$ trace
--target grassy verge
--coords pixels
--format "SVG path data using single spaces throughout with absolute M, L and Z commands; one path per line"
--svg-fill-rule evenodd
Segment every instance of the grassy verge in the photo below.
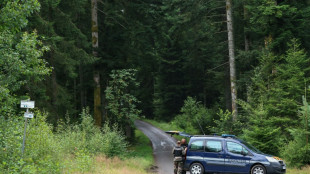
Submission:
M 151 173 L 147 171 L 152 165 L 154 163 L 152 148 L 150 145 L 150 141 L 149 140 L 140 130 L 136 130 L 135 133 L 136 137 L 136 141 L 135 144 L 134 144 L 129 147 L 129 152 L 127 156 L 126 154 L 126 157 L 122 159 L 116 157 L 114 158 L 106 158 L 106 157 L 102 155 L 98 155 L 94 157 L 94 168 L 88 173 L 103 174 L 146 174 Z
M 304 167 L 301 169 L 288 168 L 287 170 L 287 174 L 310 174 L 310 166 L 305 166 L 307 167 Z
M 135 130 L 136 142 L 128 149 L 131 150 L 130 156 L 136 158 L 143 158 L 146 167 L 150 167 L 154 162 L 153 155 L 153 150 L 151 146 L 151 143 L 147 136 L 143 134 L 140 130 Z

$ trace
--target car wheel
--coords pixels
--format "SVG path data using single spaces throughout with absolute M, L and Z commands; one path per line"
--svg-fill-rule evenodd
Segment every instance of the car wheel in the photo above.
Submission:
M 191 165 L 190 168 L 190 173 L 193 174 L 203 174 L 204 173 L 204 169 L 202 165 L 199 163 L 195 163 Z
M 266 170 L 265 167 L 259 164 L 258 164 L 254 166 L 253 166 L 251 170 L 251 174 L 266 174 Z

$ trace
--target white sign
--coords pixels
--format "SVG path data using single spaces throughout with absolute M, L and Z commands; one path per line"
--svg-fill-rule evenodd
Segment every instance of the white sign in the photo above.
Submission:
M 25 112 L 24 115 L 25 118 L 33 118 L 34 116 L 34 114 L 33 113 Z
M 35 104 L 35 102 L 34 101 L 22 100 L 21 99 L 21 103 L 20 107 L 23 108 L 34 108 Z

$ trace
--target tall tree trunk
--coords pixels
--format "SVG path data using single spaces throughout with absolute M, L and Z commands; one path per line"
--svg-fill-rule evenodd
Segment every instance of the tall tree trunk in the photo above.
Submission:
M 225 76 L 224 74 L 225 82 L 224 80 L 225 90 L 224 88 L 225 92 L 224 90 L 225 96 L 225 103 L 226 109 L 230 111 L 232 110 L 231 105 L 232 107 L 231 102 L 231 95 L 230 80 L 230 74 L 229 65 L 228 65 L 226 70 L 225 71 Z
M 230 73 L 231 93 L 233 118 L 234 122 L 237 118 L 237 115 L 238 113 L 236 100 L 237 100 L 236 80 L 235 58 L 234 51 L 234 47 L 233 28 L 233 24 L 232 17 L 233 19 L 232 12 L 232 0 L 226 0 L 226 11 L 227 21 L 228 39 L 229 58 L 230 68 Z
M 249 51 L 250 43 L 248 32 L 246 30 L 248 29 L 246 29 L 248 22 L 247 23 L 248 19 L 248 10 L 245 6 L 245 3 L 243 7 L 244 13 L 244 37 L 245 51 Z
M 58 109 L 57 106 L 58 90 L 58 86 L 56 72 L 54 68 L 52 71 L 51 77 L 52 89 L 51 88 L 52 92 L 52 98 L 51 102 L 53 109 L 54 110 L 56 111 Z M 49 55 L 50 60 L 52 67 L 55 67 L 55 64 L 53 56 L 51 55 L 52 53 L 47 54 Z M 55 114 L 54 120 L 55 118 L 55 123 L 59 120 L 59 116 L 58 112 L 53 113 Z
M 86 104 L 85 96 L 84 81 L 83 68 L 81 63 L 80 62 L 79 68 L 79 72 L 80 88 L 80 108 L 82 109 L 86 106 L 85 102 Z
M 101 101 L 101 93 L 100 80 L 100 76 L 99 71 L 95 65 L 93 74 L 94 84 L 94 115 L 95 125 L 101 127 L 102 123 Z M 93 56 L 97 58 L 98 54 L 97 50 L 99 45 L 98 42 L 98 21 L 97 10 L 98 4 L 97 0 L 91 0 L 91 4 L 92 22 L 91 28 L 92 32 L 92 42 L 93 52 Z

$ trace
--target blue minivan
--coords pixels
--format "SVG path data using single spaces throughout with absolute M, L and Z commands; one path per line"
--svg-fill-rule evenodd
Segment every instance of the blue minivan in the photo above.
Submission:
M 284 162 L 280 158 L 265 154 L 261 152 L 252 146 L 245 142 L 231 135 L 214 136 L 192 136 L 189 142 L 186 156 L 186 160 L 184 165 L 184 169 L 188 171 L 189 170 L 191 174 L 218 173 L 236 173 L 259 174 L 282 174 L 286 172 L 286 166 Z

